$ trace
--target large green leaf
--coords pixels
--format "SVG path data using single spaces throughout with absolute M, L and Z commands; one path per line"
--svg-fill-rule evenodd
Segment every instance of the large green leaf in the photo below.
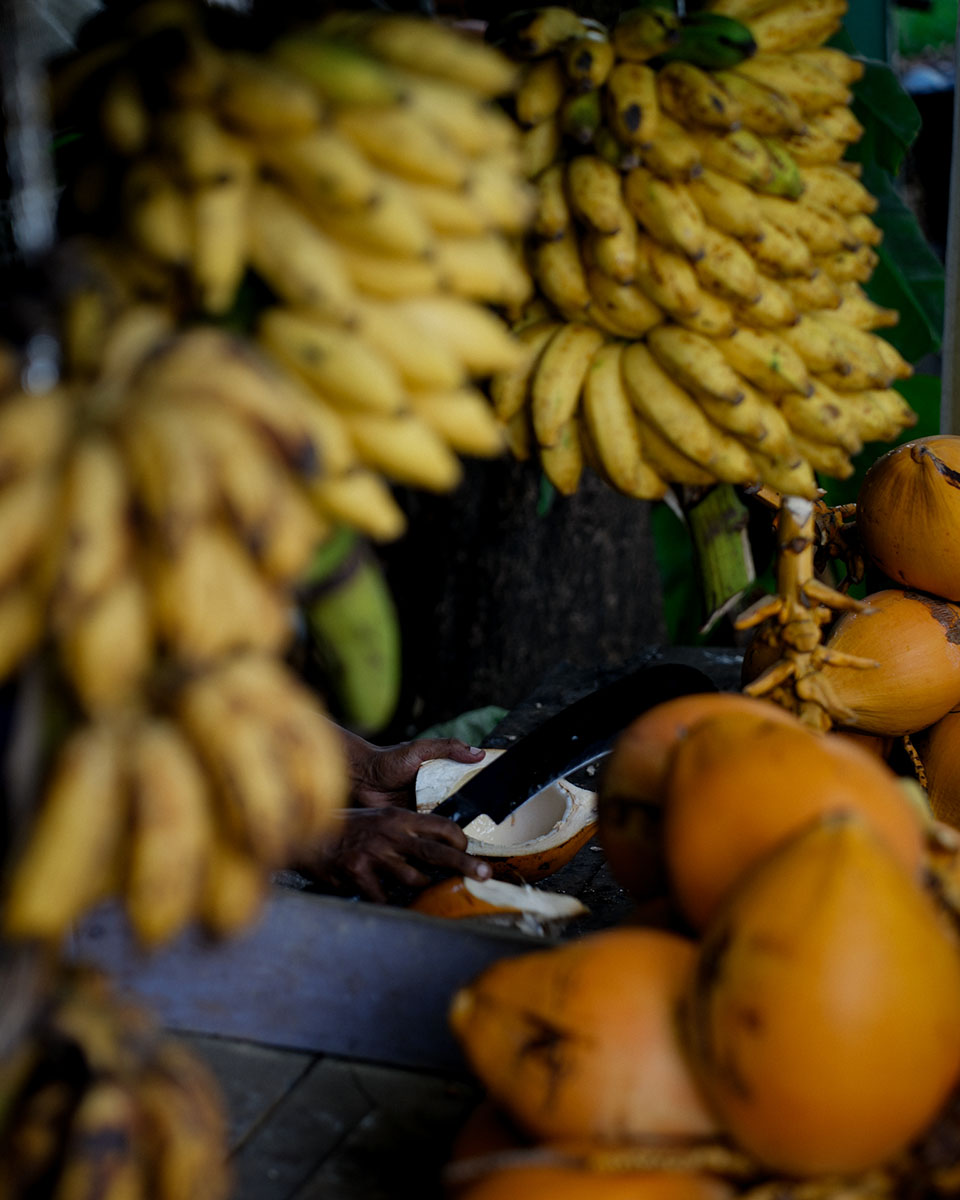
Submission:
M 884 63 L 864 59 L 865 74 L 853 87 L 852 111 L 864 127 L 864 133 L 859 143 L 849 149 L 848 157 L 857 161 L 874 164 L 894 175 L 900 170 L 905 154 L 921 129 L 921 117 L 916 105 L 900 83 L 892 69 Z

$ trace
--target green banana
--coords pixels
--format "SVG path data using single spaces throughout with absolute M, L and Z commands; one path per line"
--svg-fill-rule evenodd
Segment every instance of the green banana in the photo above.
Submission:
M 323 692 L 335 717 L 356 733 L 371 734 L 385 727 L 395 712 L 399 697 L 401 678 L 401 638 L 397 611 L 383 571 L 368 544 L 345 526 L 320 547 L 301 584 L 301 609 L 303 620 L 302 666 L 305 676 Z
M 602 108 L 600 91 L 596 89 L 584 93 L 574 94 L 567 97 L 562 104 L 558 114 L 558 122 L 563 135 L 579 145 L 584 146 L 591 145 L 596 134 L 602 127 Z
M 658 62 L 685 61 L 707 70 L 726 69 L 734 66 L 755 54 L 757 47 L 749 28 L 740 21 L 713 12 L 695 12 L 687 15 L 682 19 L 677 40 L 658 56 Z

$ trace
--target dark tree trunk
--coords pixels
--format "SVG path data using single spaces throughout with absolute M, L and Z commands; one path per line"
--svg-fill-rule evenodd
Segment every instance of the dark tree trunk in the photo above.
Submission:
M 435 496 L 403 489 L 398 496 L 411 522 L 405 537 L 380 551 L 400 613 L 404 650 L 404 681 L 400 705 L 392 725 L 377 738 L 386 742 L 491 703 L 510 708 L 530 693 L 545 672 L 562 660 L 584 667 L 614 667 L 646 647 L 664 642 L 660 581 L 655 563 L 648 504 L 622 496 L 589 473 L 574 497 L 555 496 L 543 516 L 537 513 L 541 474 L 536 464 L 499 461 L 466 463 L 466 480 L 453 495 Z

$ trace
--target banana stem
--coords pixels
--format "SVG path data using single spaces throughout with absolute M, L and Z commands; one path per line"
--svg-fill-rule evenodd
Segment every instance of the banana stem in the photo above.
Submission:
M 756 575 L 747 529 L 749 513 L 731 484 L 718 484 L 688 510 L 687 516 L 696 551 L 707 617 L 700 631 L 705 634 L 728 612 L 733 608 L 746 589 L 754 582 Z

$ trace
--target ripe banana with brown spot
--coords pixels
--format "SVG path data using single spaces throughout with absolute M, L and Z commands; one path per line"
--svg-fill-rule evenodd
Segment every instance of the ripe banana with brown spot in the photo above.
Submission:
M 398 483 L 437 492 L 452 491 L 462 480 L 462 468 L 458 458 L 431 426 L 411 411 L 389 414 L 356 410 L 344 413 L 344 420 L 361 461 Z
M 748 186 L 708 167 L 704 167 L 700 174 L 687 182 L 687 191 L 700 208 L 707 222 L 729 235 L 747 240 L 756 238 L 762 215 L 756 193 Z
M 567 320 L 583 320 L 591 300 L 584 263 L 577 233 L 573 227 L 560 237 L 542 242 L 532 247 L 530 254 L 533 275 L 539 290 Z
M 637 276 L 638 240 L 639 232 L 637 224 L 631 213 L 628 220 L 624 220 L 617 232 L 605 235 L 589 232 L 580 238 L 580 250 L 584 263 L 600 270 L 620 284 L 632 284 Z
M 333 522 L 346 525 L 377 541 L 390 541 L 401 536 L 405 531 L 407 524 L 405 515 L 394 498 L 390 488 L 380 475 L 358 465 L 345 472 L 312 481 L 309 487 L 311 499 L 324 515 Z
M 548 56 L 529 63 L 525 68 L 513 99 L 514 109 L 517 121 L 524 127 L 529 128 L 555 116 L 567 92 L 568 82 L 560 59 L 555 56 Z
M 787 0 L 766 10 L 749 19 L 748 26 L 760 53 L 787 53 L 820 45 L 839 29 L 847 5 L 846 0 Z
M 663 180 L 642 166 L 629 171 L 624 179 L 623 196 L 629 209 L 651 236 L 668 248 L 695 260 L 705 254 L 705 222 L 701 209 L 684 184 Z
M 704 255 L 693 264 L 699 280 L 703 287 L 725 299 L 748 306 L 757 302 L 762 290 L 760 275 L 755 262 L 740 241 L 707 224 L 704 230 Z
M 702 162 L 699 148 L 681 124 L 664 112 L 660 112 L 655 140 L 643 147 L 641 154 L 641 164 L 663 179 L 673 181 L 686 182 L 702 172 Z
M 724 87 L 715 73 L 701 69 L 691 62 L 676 61 L 668 63 L 657 72 L 657 94 L 660 108 L 684 126 L 703 126 L 724 131 L 738 129 L 743 122 L 743 113 L 739 99 L 731 90 Z
M 625 203 L 620 172 L 597 155 L 578 155 L 566 163 L 565 186 L 572 211 L 588 228 L 601 235 L 612 235 L 618 233 L 622 226 L 633 219 Z
M 593 320 L 598 310 L 607 321 L 613 323 L 615 335 L 637 338 L 643 336 L 652 328 L 664 320 L 664 314 L 641 289 L 631 284 L 620 284 L 598 268 L 590 268 L 586 274 L 592 298 L 590 314 Z
M 503 423 L 509 422 L 526 407 L 529 399 L 530 382 L 541 353 L 547 342 L 560 328 L 560 323 L 550 319 L 544 319 L 523 327 L 515 335 L 517 343 L 523 348 L 523 360 L 512 369 L 494 374 L 490 380 L 489 389 L 495 415 Z
M 538 446 L 538 452 L 541 466 L 548 480 L 563 495 L 572 495 L 577 491 L 584 467 L 584 454 L 580 420 L 575 413 L 556 431 L 554 443 L 548 446 Z
M 804 114 L 808 116 L 838 104 L 848 105 L 853 97 L 845 82 L 812 58 L 810 50 L 791 53 L 760 52 L 733 67 L 732 71 L 765 86 L 795 102 Z
M 398 311 L 430 336 L 435 337 L 457 355 L 471 375 L 483 377 L 518 364 L 524 358 L 522 349 L 513 338 L 506 324 L 492 311 L 451 294 L 410 298 L 398 302 Z
M 782 336 L 769 331 L 755 330 L 741 325 L 731 336 L 716 339 L 715 344 L 734 370 L 762 391 L 774 396 L 789 392 L 809 393 L 812 385 L 805 360 L 793 347 L 794 343 L 788 341 L 786 330 Z
M 657 73 L 646 64 L 622 60 L 614 66 L 607 77 L 604 87 L 604 110 L 607 122 L 618 140 L 628 147 L 642 147 L 654 142 L 658 131 L 659 115 L 659 102 L 657 92 Z
M 793 98 L 733 69 L 713 72 L 713 79 L 736 103 L 740 123 L 746 128 L 758 134 L 767 136 L 800 131 L 805 127 L 805 116 L 799 104 Z
M 655 305 L 677 318 L 693 315 L 698 311 L 703 294 L 692 266 L 685 257 L 668 249 L 654 238 L 641 232 L 637 238 L 637 251 L 635 263 L 635 283 Z
M 570 321 L 554 333 L 541 352 L 530 386 L 530 406 L 534 432 L 540 447 L 551 447 L 560 440 L 563 429 L 576 413 L 583 384 L 593 356 L 606 339 L 602 332 L 590 325 Z
M 660 325 L 648 332 L 647 342 L 656 359 L 669 375 L 696 395 L 706 394 L 734 407 L 742 402 L 747 390 L 746 383 L 733 368 L 717 345 L 710 339 L 691 331 L 670 325 Z

